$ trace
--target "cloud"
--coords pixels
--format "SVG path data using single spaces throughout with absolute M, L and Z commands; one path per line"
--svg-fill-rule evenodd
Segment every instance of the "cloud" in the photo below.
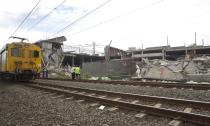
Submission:
M 140 47 L 143 42 L 145 47 L 152 46 L 166 45 L 166 37 L 168 34 L 170 44 L 174 46 L 179 45 L 183 45 L 183 43 L 189 44 L 193 42 L 194 32 L 197 32 L 198 42 L 199 44 L 203 38 L 206 44 L 210 44 L 210 25 L 209 27 L 210 18 L 207 12 L 210 12 L 209 4 L 210 5 L 209 0 L 165 0 L 158 3 L 152 6 L 144 8 L 146 6 L 159 1 L 159 0 L 115 0 L 111 0 L 108 4 L 94 12 L 70 27 L 70 28 L 57 35 L 67 35 L 67 44 L 86 44 L 94 42 L 106 45 L 111 40 L 113 40 L 113 45 L 119 48 L 126 49 L 130 46 Z M 54 1 L 50 0 L 43 0 L 37 10 L 29 17 L 27 21 L 16 34 L 18 36 L 25 37 L 32 41 L 46 38 L 53 34 L 57 31 L 71 23 L 106 1 L 107 0 L 66 0 L 64 4 L 51 13 L 50 16 L 41 22 L 28 32 L 26 30 L 35 24 L 59 4 L 64 0 L 58 0 Z M 1 36 L 0 41 L 5 41 L 6 38 L 10 36 L 15 29 L 35 4 L 38 0 L 8 0 L 1 3 L 0 8 L 0 28 Z M 139 10 L 116 19 L 117 20 L 107 21 L 108 20 L 114 18 L 132 11 L 134 10 Z M 97 26 L 84 31 L 82 30 L 95 25 L 98 24 Z M 71 35 L 76 32 L 78 34 Z

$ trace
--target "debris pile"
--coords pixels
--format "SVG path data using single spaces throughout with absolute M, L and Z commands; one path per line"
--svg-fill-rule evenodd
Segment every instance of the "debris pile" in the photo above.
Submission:
M 59 37 L 51 39 L 38 41 L 37 44 L 42 48 L 43 56 L 43 71 L 47 71 L 48 73 L 48 77 L 58 78 L 69 77 L 69 75 L 67 71 L 67 68 L 63 67 L 63 68 L 61 67 L 64 56 L 63 53 L 62 44 L 63 46 L 63 41 L 66 41 L 66 39 L 63 35 L 62 37 Z
M 204 57 L 198 57 L 191 60 L 181 60 L 177 61 L 157 60 L 150 60 L 144 59 L 142 63 L 137 65 L 136 67 L 137 69 L 136 73 L 138 77 L 142 78 L 151 79 L 164 80 L 183 81 L 189 80 L 198 81 L 202 81 L 198 78 L 203 77 L 202 80 L 203 81 L 210 81 L 208 79 L 210 75 L 210 57 L 206 56 L 202 56 Z

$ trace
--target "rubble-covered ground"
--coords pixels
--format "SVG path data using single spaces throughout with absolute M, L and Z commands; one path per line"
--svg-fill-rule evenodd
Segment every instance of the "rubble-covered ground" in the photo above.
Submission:
M 188 81 L 192 80 L 198 82 L 210 82 L 209 78 L 210 76 L 210 57 L 206 56 L 202 56 L 202 57 L 193 58 L 192 60 L 187 59 L 183 60 L 185 59 L 174 61 L 162 60 L 158 59 L 150 60 L 144 59 L 143 62 L 136 65 L 137 70 L 136 73 L 138 77 L 148 78 L 153 79 L 170 80 L 179 81 L 184 81 L 188 80 Z
M 67 78 L 71 78 L 71 76 L 69 72 L 67 72 L 67 70 L 61 68 L 59 69 L 49 70 L 48 73 L 49 71 L 48 77 L 51 78 L 58 78 L 62 79 Z
M 54 96 L 37 91 L 37 90 L 22 86 L 9 83 L 10 82 L 0 82 L 0 122 L 1 126 L 14 126 L 12 125 L 21 126 L 32 126 L 36 125 L 49 126 L 163 126 L 168 124 L 171 119 L 161 118 L 163 117 L 151 116 L 149 115 L 141 119 L 137 118 L 136 119 L 134 115 L 138 113 L 124 110 L 117 110 L 113 112 L 109 111 L 107 105 L 103 111 L 98 109 L 99 106 L 95 107 L 90 107 L 91 103 L 85 102 L 81 103 L 77 103 L 76 100 L 64 100 L 64 98 L 52 98 L 56 96 Z M 185 125 L 193 125 L 191 124 L 182 124 Z

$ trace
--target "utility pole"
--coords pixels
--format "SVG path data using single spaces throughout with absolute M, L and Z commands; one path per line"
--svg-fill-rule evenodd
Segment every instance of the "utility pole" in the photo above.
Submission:
M 141 52 L 141 60 L 143 63 L 143 44 L 142 42 L 142 46 L 141 44 L 142 48 L 141 46 L 142 51 Z
M 204 46 L 204 39 L 202 39 L 202 46 Z
M 111 51 L 110 48 L 111 50 L 110 46 L 112 42 L 112 40 L 111 40 L 108 47 L 108 62 L 110 60 L 111 52 Z
M 95 42 L 93 42 L 93 55 L 95 55 L 95 46 L 96 46 Z
M 72 55 L 72 67 L 75 66 L 74 61 L 75 55 Z
M 108 44 L 105 48 L 105 57 L 106 61 L 109 61 L 110 60 L 111 52 L 110 48 L 111 50 L 110 46 L 112 42 L 112 39 L 109 44 L 109 46 Z
M 81 51 L 80 48 L 81 47 L 78 47 L 79 55 Z
M 109 44 L 109 48 L 112 42 L 112 39 Z
M 196 48 L 197 36 L 195 31 L 195 40 L 194 51 L 194 55 L 196 55 Z
M 196 41 L 197 37 L 196 39 L 197 35 L 196 37 L 196 31 L 195 34 L 195 44 L 196 46 Z
M 168 35 L 167 37 L 167 46 L 169 45 L 168 42 L 169 42 Z
M 185 58 L 187 55 L 187 48 L 185 43 L 184 42 L 185 54 Z

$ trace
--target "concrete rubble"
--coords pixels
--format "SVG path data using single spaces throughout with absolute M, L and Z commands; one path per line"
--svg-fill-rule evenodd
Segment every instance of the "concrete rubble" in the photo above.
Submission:
M 183 81 L 206 82 L 210 82 L 210 57 L 205 55 L 198 57 L 190 58 L 187 54 L 185 57 L 174 60 L 153 59 L 147 60 L 149 59 L 141 57 L 143 61 L 135 60 L 130 57 L 125 58 L 127 52 L 111 47 L 106 47 L 105 50 L 108 54 L 105 54 L 109 57 L 107 61 L 106 55 L 104 60 L 100 60 L 92 62 L 91 60 L 88 62 L 84 62 L 85 59 L 83 55 L 79 57 L 74 57 L 66 63 L 63 63 L 65 55 L 62 48 L 63 42 L 67 40 L 64 36 L 46 40 L 42 40 L 36 43 L 42 48 L 43 54 L 43 71 L 48 70 L 48 77 L 57 78 L 71 78 L 71 67 L 68 63 L 73 64 L 75 62 L 79 63 L 82 67 L 81 72 L 81 77 L 85 79 L 96 80 L 110 80 L 117 79 L 115 80 L 124 79 L 129 79 L 132 77 L 139 79 L 154 79 L 168 81 L 166 80 L 175 81 Z M 116 57 L 121 59 L 111 59 Z M 106 49 L 109 49 L 108 53 Z
M 137 66 L 136 75 L 140 78 L 152 79 L 163 80 L 183 81 L 191 81 L 189 80 L 196 81 L 204 81 L 209 82 L 210 80 L 210 79 L 208 79 L 210 75 L 210 57 L 206 56 L 202 56 L 204 57 L 198 57 L 191 60 L 185 60 L 171 61 L 155 59 L 156 60 L 150 60 L 144 59 L 142 63 L 137 64 Z
M 63 45 L 63 41 L 66 41 L 66 38 L 64 36 L 60 36 L 62 37 L 59 37 L 51 39 L 38 41 L 37 44 L 42 48 L 43 56 L 43 71 L 48 71 L 48 77 L 57 78 L 61 78 L 68 77 L 70 76 L 68 70 L 68 66 L 64 67 L 60 66 L 62 65 L 63 58 L 64 58 L 62 46 Z

